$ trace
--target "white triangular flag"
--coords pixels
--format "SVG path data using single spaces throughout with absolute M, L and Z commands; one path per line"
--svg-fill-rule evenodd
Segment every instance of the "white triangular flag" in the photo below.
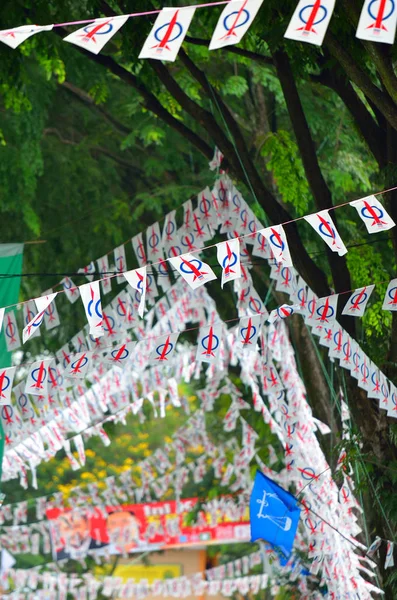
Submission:
M 95 338 L 97 338 L 104 335 L 103 324 L 103 319 L 100 294 L 99 281 L 95 281 L 90 283 L 84 284 L 79 287 L 80 294 L 83 302 L 86 315 L 88 321 L 90 334 Z
M 322 238 L 331 249 L 332 251 L 337 252 L 339 256 L 342 256 L 348 252 L 329 214 L 328 210 L 324 210 L 317 213 L 305 216 L 304 218 Z
M 83 48 L 91 53 L 98 54 L 106 44 L 124 24 L 128 19 L 128 15 L 114 17 L 100 18 L 73 32 L 63 39 L 68 42 Z
M 306 42 L 316 45 L 321 46 L 331 18 L 335 4 L 335 0 L 316 0 L 308 4 L 307 0 L 299 0 L 299 2 L 289 24 L 284 37 L 289 39 Z
M 393 44 L 395 36 L 397 21 L 397 9 L 394 0 L 365 0 L 361 13 L 356 33 L 356 38 L 372 41 Z
M 138 58 L 149 58 L 167 61 L 175 61 L 181 45 L 188 30 L 195 11 L 195 7 L 172 8 L 168 7 L 164 7 L 158 16 L 149 35 L 146 40 Z
M 142 268 L 129 271 L 123 273 L 125 278 L 132 288 L 136 290 L 141 294 L 140 298 L 140 302 L 138 310 L 138 313 L 142 319 L 145 308 L 145 301 L 147 280 L 146 267 L 142 267 Z
M 217 259 L 222 268 L 222 272 L 221 287 L 223 288 L 225 282 L 236 280 L 241 277 L 240 254 L 240 242 L 238 238 L 236 238 L 217 244 Z
M 5 30 L 0 30 L 0 41 L 14 49 L 18 47 L 21 43 L 35 34 L 44 31 L 49 31 L 53 29 L 53 25 L 37 26 L 39 25 L 27 25 Z
M 375 196 L 371 196 L 351 202 L 350 205 L 356 209 L 360 217 L 363 221 L 369 233 L 375 233 L 379 231 L 385 231 L 390 229 L 395 226 L 395 224 L 380 202 L 377 200 Z
M 264 0 L 236 0 L 238 1 L 229 2 L 222 12 L 220 16 L 210 42 L 209 47 L 209 51 L 226 46 L 239 43 L 251 25 L 263 1 Z
M 342 314 L 344 315 L 357 316 L 361 317 L 363 316 L 369 299 L 376 285 L 371 285 L 366 287 L 358 288 L 352 293 L 343 309 Z

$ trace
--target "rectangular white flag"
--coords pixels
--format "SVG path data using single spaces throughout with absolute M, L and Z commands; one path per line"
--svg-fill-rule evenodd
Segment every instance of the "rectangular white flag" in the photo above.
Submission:
M 222 272 L 221 287 L 223 288 L 225 282 L 232 281 L 241 278 L 240 253 L 240 244 L 239 237 L 228 241 L 222 242 L 216 245 L 217 247 L 217 259 L 222 268 Z
M 16 369 L 16 367 L 11 367 L 4 369 L 0 369 L 0 405 L 11 405 L 11 394 L 13 381 Z
M 61 282 L 64 291 L 68 300 L 73 304 L 78 299 L 79 295 L 78 287 L 77 287 L 69 277 L 65 277 L 65 278 L 61 280 Z
M 317 213 L 305 216 L 304 218 L 322 238 L 331 249 L 333 252 L 337 252 L 340 257 L 347 253 L 347 249 L 344 244 L 329 214 L 328 210 L 324 210 Z
M 254 315 L 240 318 L 238 333 L 237 337 L 239 341 L 244 347 L 249 349 L 255 352 L 257 345 L 257 341 L 262 329 L 263 315 Z
M 298 4 L 292 17 L 284 36 L 285 38 L 310 43 L 316 45 L 321 46 L 330 21 L 331 19 L 335 4 L 335 0 L 315 0 L 311 3 L 308 3 L 307 0 L 299 0 Z
M 192 255 L 188 253 L 174 258 L 169 258 L 169 261 L 193 290 L 201 286 L 210 281 L 216 279 L 216 275 L 208 265 Z
M 198 338 L 196 360 L 198 362 L 203 362 L 214 363 L 218 361 L 221 347 L 222 333 L 222 323 L 203 327 L 200 330 Z
M 98 269 L 100 274 L 101 280 L 101 284 L 102 294 L 106 294 L 111 291 L 112 287 L 111 285 L 111 281 L 109 263 L 108 255 L 104 255 L 99 259 L 97 261 Z
M 55 302 L 55 298 L 47 307 L 44 313 L 44 320 L 45 326 L 47 330 L 52 330 L 60 325 L 60 321 L 59 316 Z M 53 294 L 53 290 L 49 289 L 43 294 L 48 295 Z
M 286 235 L 282 225 L 275 225 L 258 231 L 257 233 L 265 237 L 269 244 L 270 249 L 277 263 L 282 263 L 284 266 L 293 267 Z
M 92 356 L 93 352 L 80 352 L 82 353 L 75 354 L 71 356 L 71 361 L 64 371 L 64 376 L 72 378 L 85 378 L 91 363 Z
M 85 24 L 83 27 L 73 32 L 63 39 L 68 42 L 83 48 L 88 51 L 97 54 L 100 52 L 105 45 L 117 32 L 124 24 L 128 19 L 128 15 L 96 19 L 91 23 Z
M 20 337 L 16 320 L 15 311 L 10 311 L 5 314 L 4 325 L 4 334 L 6 342 L 7 351 L 11 352 L 21 347 Z
M 160 228 L 158 221 L 149 227 L 146 232 L 147 255 L 149 262 L 158 262 L 163 256 L 161 236 Z
M 145 309 L 145 303 L 147 280 L 146 267 L 142 267 L 142 268 L 129 271 L 123 274 L 125 278 L 132 288 L 140 293 L 140 300 L 138 309 L 138 313 L 142 319 Z
M 49 25 L 42 26 L 34 25 L 28 25 L 17 27 L 12 29 L 4 30 L 0 31 L 0 41 L 5 44 L 14 49 L 18 47 L 24 41 L 37 33 L 44 31 L 49 31 L 53 29 L 53 24 Z
M 53 357 L 48 359 L 40 360 L 33 363 L 30 367 L 26 382 L 25 393 L 33 395 L 48 396 L 48 379 L 49 381 L 48 372 L 49 366 L 53 360 Z
M 357 316 L 361 317 L 363 316 L 369 299 L 375 287 L 375 285 L 368 286 L 356 289 L 350 296 L 346 304 L 343 309 L 342 314 L 344 315 Z
M 366 226 L 368 233 L 375 233 L 379 231 L 385 231 L 390 229 L 395 226 L 394 222 L 386 211 L 381 203 L 377 200 L 375 196 L 371 196 L 351 202 L 350 205 L 356 209 L 358 214 Z
M 23 330 L 23 343 L 30 339 L 33 335 L 38 329 L 43 321 L 45 311 L 49 306 L 54 299 L 58 293 L 54 293 L 35 299 L 36 309 L 37 307 L 38 312 L 32 317 Z
M 397 310 L 397 279 L 395 278 L 390 281 L 387 288 L 382 306 L 382 310 L 395 311 Z
M 83 302 L 86 315 L 89 326 L 89 330 L 91 335 L 96 338 L 104 335 L 103 326 L 103 319 L 100 294 L 99 281 L 95 281 L 90 283 L 84 284 L 79 287 L 80 294 Z
M 394 43 L 397 21 L 397 8 L 394 0 L 365 0 L 361 13 L 356 33 L 357 38 L 374 42 L 378 42 L 392 44 Z
M 172 8 L 168 7 L 164 7 L 158 16 L 149 35 L 146 40 L 138 58 L 148 58 L 166 61 L 175 61 L 181 45 L 188 30 L 195 11 L 195 7 Z
M 251 25 L 264 0 L 237 0 L 227 4 L 220 16 L 210 42 L 209 50 L 213 50 L 222 47 L 239 43 Z
M 147 258 L 144 246 L 143 239 L 143 234 L 139 233 L 131 239 L 132 246 L 140 267 L 144 266 L 147 262 Z
M 177 332 L 164 335 L 154 340 L 154 346 L 149 356 L 149 364 L 161 364 L 159 363 L 167 364 L 173 353 L 174 353 L 179 334 L 178 332 Z
M 114 254 L 115 266 L 116 270 L 119 274 L 116 279 L 118 284 L 124 283 L 123 272 L 127 271 L 127 267 L 125 253 L 125 249 L 124 245 L 120 245 L 120 246 L 114 249 Z

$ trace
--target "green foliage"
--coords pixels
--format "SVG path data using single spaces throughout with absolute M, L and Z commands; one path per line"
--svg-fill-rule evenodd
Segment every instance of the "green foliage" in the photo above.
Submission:
M 248 89 L 248 84 L 247 80 L 243 76 L 237 75 L 233 75 L 228 78 L 223 84 L 222 89 L 223 94 L 236 96 L 237 98 L 241 98 L 247 93 Z
M 305 213 L 308 207 L 310 196 L 309 188 L 300 156 L 297 145 L 290 135 L 288 131 L 279 130 L 277 133 L 270 134 L 265 141 L 261 150 L 261 154 L 266 158 L 266 168 L 272 173 L 283 200 L 293 206 L 299 216 Z

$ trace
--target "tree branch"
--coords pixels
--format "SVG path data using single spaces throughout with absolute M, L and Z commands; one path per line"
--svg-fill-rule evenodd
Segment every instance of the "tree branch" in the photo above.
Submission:
M 293 73 L 287 55 L 281 51 L 273 52 L 273 58 L 276 68 L 299 149 L 308 182 L 318 210 L 330 209 L 333 205 L 332 195 L 324 178 L 318 160 L 315 147 L 296 85 Z M 327 247 L 327 255 L 336 291 L 343 291 L 351 288 L 351 281 L 345 258 L 339 256 Z M 350 319 L 346 319 L 344 326 L 350 329 L 349 333 L 354 334 L 354 322 Z
M 225 46 L 222 50 L 254 60 L 261 63 L 273 66 L 273 61 L 271 57 L 268 57 L 258 53 L 253 52 L 237 46 Z M 210 40 L 208 40 L 186 36 L 185 41 L 194 45 L 204 46 L 208 47 L 210 43 Z
M 231 166 L 235 173 L 252 188 L 257 199 L 273 223 L 290 222 L 291 218 L 289 214 L 266 188 L 249 154 L 245 141 L 237 124 L 219 94 L 213 89 L 204 73 L 198 68 L 184 51 L 180 49 L 179 56 L 194 77 L 200 84 L 209 97 L 214 99 L 220 110 L 230 133 L 234 139 L 235 147 L 227 138 L 211 114 L 203 109 L 188 97 L 178 84 L 171 76 L 167 68 L 159 61 L 151 61 L 153 67 L 168 90 L 192 117 L 198 119 L 200 123 L 214 138 L 217 145 L 229 160 Z M 295 223 L 291 223 L 285 227 L 293 250 L 294 262 L 297 269 L 317 294 L 321 296 L 329 294 L 329 289 L 325 275 L 308 255 L 302 243 Z
M 339 42 L 329 30 L 324 41 L 330 52 L 338 61 L 348 76 L 364 93 L 375 105 L 390 123 L 393 128 L 397 131 L 397 108 L 388 95 L 381 91 L 377 86 L 373 84 L 371 80 L 368 76 L 356 63 L 347 51 L 343 48 Z
M 381 168 L 387 165 L 386 149 L 382 141 L 382 136 L 385 132 L 382 130 L 381 126 L 377 124 L 374 118 L 349 81 L 342 76 L 338 75 L 325 69 L 318 75 L 311 75 L 311 81 L 327 87 L 333 90 L 341 99 L 349 111 L 354 121 L 359 132 L 363 137 L 370 150 Z
M 133 88 L 139 93 L 144 100 L 144 106 L 150 111 L 192 143 L 207 159 L 212 159 L 213 154 L 213 150 L 202 138 L 180 121 L 172 116 L 162 105 L 159 101 L 144 85 L 138 78 L 111 58 L 103 54 L 96 55 L 77 46 L 76 49 L 89 59 L 94 62 L 104 67 Z M 53 30 L 59 35 L 63 37 L 66 33 L 64 29 L 60 27 Z

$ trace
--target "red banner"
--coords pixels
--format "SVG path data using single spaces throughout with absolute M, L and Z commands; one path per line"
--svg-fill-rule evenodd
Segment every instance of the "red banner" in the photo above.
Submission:
M 193 545 L 197 546 L 215 543 L 230 543 L 250 540 L 250 532 L 248 508 L 244 518 L 236 522 L 223 516 L 216 517 L 215 522 L 209 513 L 199 512 L 194 524 L 188 524 L 188 515 L 197 506 L 198 498 L 180 500 L 178 512 L 176 501 L 123 505 L 119 507 L 106 507 L 106 515 L 94 508 L 90 514 L 86 514 L 82 511 L 56 508 L 48 510 L 47 515 L 50 525 L 54 557 L 58 560 L 65 558 L 74 559 L 84 557 L 88 551 L 107 552 L 113 554 L 137 552 Z

